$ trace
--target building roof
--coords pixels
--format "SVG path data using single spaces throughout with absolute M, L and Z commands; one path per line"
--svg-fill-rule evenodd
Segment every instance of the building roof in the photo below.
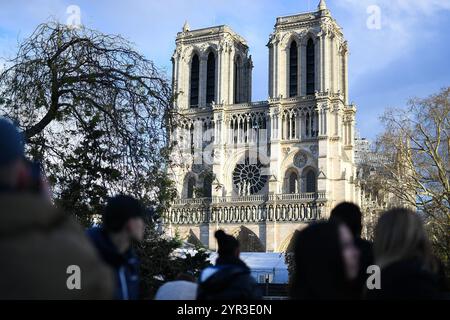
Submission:
M 246 46 L 247 46 L 246 40 L 241 36 L 235 32 L 227 25 L 221 25 L 191 30 L 187 21 L 186 21 L 183 27 L 181 32 L 178 32 L 176 40 L 189 40 L 197 38 L 201 39 L 205 37 L 218 36 L 222 35 L 227 34 L 234 38 L 238 42 Z
M 240 257 L 248 266 L 251 270 L 252 276 L 256 278 L 260 275 L 265 274 L 272 274 L 273 278 L 272 283 L 288 283 L 288 271 L 287 266 L 285 262 L 285 254 L 283 253 L 250 252 L 241 252 Z M 210 261 L 214 264 L 217 257 L 217 253 L 213 252 L 210 256 Z

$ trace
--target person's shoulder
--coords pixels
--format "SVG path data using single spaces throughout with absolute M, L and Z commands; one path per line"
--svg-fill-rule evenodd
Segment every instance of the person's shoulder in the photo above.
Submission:
M 237 279 L 239 283 L 239 281 L 244 281 L 249 274 L 248 270 L 239 265 L 229 264 L 220 264 L 222 265 L 211 266 L 204 269 L 201 274 L 199 280 L 199 284 L 203 284 L 207 282 L 210 283 L 222 283 L 226 282 L 235 283 Z
M 420 262 L 414 259 L 406 260 L 393 263 L 382 270 L 381 275 L 382 286 L 393 287 L 400 289 L 407 295 L 430 296 L 434 295 L 437 292 L 438 286 L 437 276 L 430 271 L 424 268 Z
M 242 272 L 238 274 L 238 279 L 244 283 L 249 284 L 257 284 L 256 280 L 255 279 L 251 274 L 252 273 L 243 270 Z
M 223 265 L 222 268 L 223 272 L 230 274 L 230 276 L 244 277 L 249 276 L 250 276 L 250 269 L 245 264 L 239 265 L 232 264 L 228 265 Z
M 242 273 L 237 276 L 237 277 L 234 282 L 239 289 L 244 293 L 244 298 L 247 299 L 254 300 L 258 300 L 262 298 L 262 294 L 261 289 L 258 285 L 258 284 L 255 278 L 249 273 Z
M 362 238 L 356 238 L 355 243 L 360 247 L 366 249 L 372 249 L 373 245 L 374 244 L 370 241 L 366 239 Z
M 196 298 L 197 290 L 198 285 L 193 282 L 181 280 L 171 281 L 167 282 L 160 286 L 155 296 L 155 300 L 163 300 L 184 299 L 188 299 L 192 300 Z
M 94 226 L 96 227 L 91 227 L 87 229 L 86 230 L 85 232 L 88 237 L 93 241 L 95 242 L 102 241 L 104 237 L 104 233 L 102 228 L 100 227 Z
M 0 194 L 0 206 L 2 209 L 2 213 L 0 216 L 0 231 L 3 233 L 10 233 L 8 234 L 29 232 L 31 230 L 40 230 L 45 229 L 49 230 L 59 227 L 64 220 L 67 220 L 67 215 L 65 215 L 53 205 L 53 204 L 41 197 L 30 193 L 12 193 L 8 194 Z
M 250 288 L 257 284 L 255 279 L 251 274 L 250 269 L 247 268 L 242 266 L 236 265 L 232 266 L 231 266 L 226 270 L 227 274 L 226 276 L 228 280 L 228 281 L 232 282 L 234 286 L 245 288 L 246 287 Z
M 208 267 L 207 267 L 201 271 L 198 281 L 200 283 L 204 283 L 219 271 L 224 268 L 217 266 L 210 266 Z
M 183 280 L 173 280 L 175 281 L 170 281 L 164 284 L 163 286 L 165 286 L 170 287 L 175 289 L 178 288 L 197 288 L 198 286 L 198 284 L 194 282 Z
M 408 259 L 406 260 L 402 260 L 394 262 L 386 266 L 382 271 L 386 274 L 394 274 L 399 276 L 401 275 L 408 276 L 412 275 L 416 276 L 419 274 L 423 275 L 427 275 L 430 273 L 424 269 L 422 264 L 416 259 Z

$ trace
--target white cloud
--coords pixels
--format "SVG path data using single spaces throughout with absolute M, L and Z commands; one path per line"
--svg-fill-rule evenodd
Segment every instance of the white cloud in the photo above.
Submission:
M 338 22 L 344 26 L 344 34 L 349 40 L 351 56 L 358 67 L 353 69 L 353 77 L 357 78 L 371 72 L 383 69 L 396 60 L 407 54 L 423 41 L 430 37 L 434 37 L 436 29 L 429 26 L 435 23 L 434 17 L 440 13 L 450 10 L 450 0 L 342 0 L 336 2 L 336 7 L 345 18 Z M 366 10 L 369 5 L 378 5 L 381 10 L 381 29 L 377 30 L 367 28 L 366 22 L 369 16 Z
M 138 49 L 160 66 L 164 66 L 170 78 L 170 58 L 174 50 L 176 33 L 180 31 L 184 21 L 188 20 L 192 29 L 222 24 L 226 24 L 244 37 L 248 42 L 254 63 L 253 78 L 253 96 L 254 100 L 267 98 L 268 51 L 265 45 L 272 30 L 276 17 L 301 12 L 308 11 L 308 1 L 288 0 L 130 0 L 125 1 L 89 0 L 48 0 L 34 1 L 20 0 L 14 1 L 0 0 L 0 57 L 11 56 L 15 51 L 18 39 L 28 36 L 38 24 L 52 17 L 66 22 L 66 10 L 69 5 L 76 4 L 81 8 L 81 22 L 87 26 L 107 33 L 120 34 L 135 43 Z M 379 92 L 380 83 L 367 83 L 374 79 L 379 79 L 389 70 L 398 70 L 397 64 L 407 57 L 411 57 L 420 64 L 422 56 L 414 56 L 418 48 L 422 49 L 443 35 L 449 29 L 450 0 L 328 0 L 327 2 L 332 14 L 343 28 L 345 37 L 349 40 L 350 56 L 349 74 L 350 78 L 350 95 L 357 94 L 356 104 L 367 98 L 365 104 L 360 107 L 359 117 L 367 127 L 372 122 L 372 127 L 364 133 L 373 131 L 378 123 L 375 114 L 380 112 L 397 97 L 398 101 L 404 101 L 409 96 L 415 95 L 420 88 L 428 88 L 423 83 L 431 83 L 435 75 L 424 77 L 421 83 L 400 79 L 395 87 Z M 370 5 L 378 5 L 381 10 L 381 30 L 368 30 L 366 23 L 368 16 L 366 9 Z M 371 94 L 386 97 L 385 101 L 369 102 Z M 314 10 L 320 0 L 309 0 L 310 9 Z M 444 57 L 449 55 L 450 45 L 438 54 Z M 449 79 L 442 76 L 440 82 Z

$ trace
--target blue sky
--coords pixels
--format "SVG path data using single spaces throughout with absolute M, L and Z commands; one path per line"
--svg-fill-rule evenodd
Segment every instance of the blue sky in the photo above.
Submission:
M 349 67 L 349 97 L 358 107 L 357 126 L 362 135 L 372 139 L 382 130 L 378 118 L 387 107 L 402 107 L 410 97 L 428 95 L 450 84 L 450 0 L 326 0 L 328 7 L 343 29 L 350 48 Z M 65 22 L 68 16 L 66 10 L 69 5 L 78 5 L 81 10 L 81 20 L 84 25 L 107 33 L 120 34 L 134 43 L 139 50 L 166 70 L 170 79 L 170 58 L 174 49 L 175 36 L 187 19 L 192 29 L 222 24 L 226 24 L 245 38 L 248 42 L 254 63 L 253 78 L 253 100 L 267 100 L 268 59 L 267 42 L 277 16 L 288 15 L 315 9 L 319 0 L 127 0 L 114 1 L 100 0 L 14 0 L 0 0 L 0 58 L 13 56 L 19 41 L 30 34 L 39 23 L 53 19 Z M 376 4 L 381 10 L 381 29 L 368 29 L 366 22 L 369 17 L 367 7 Z

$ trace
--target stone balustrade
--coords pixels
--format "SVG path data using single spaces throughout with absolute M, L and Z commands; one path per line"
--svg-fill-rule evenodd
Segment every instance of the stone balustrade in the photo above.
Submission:
M 182 224 L 225 223 L 252 223 L 272 221 L 273 222 L 295 222 L 316 220 L 323 218 L 326 202 L 326 192 L 318 192 L 316 193 L 282 194 L 262 195 L 253 195 L 237 197 L 219 197 L 187 199 L 178 199 L 174 201 L 172 206 L 163 218 L 165 223 Z
M 300 201 L 305 202 L 325 200 L 326 198 L 326 192 L 321 191 L 316 193 L 305 193 L 283 194 L 254 195 L 242 196 L 225 196 L 221 197 L 201 198 L 179 199 L 175 199 L 172 204 L 175 206 L 192 206 L 209 204 L 246 203 L 259 203 L 279 201 Z

